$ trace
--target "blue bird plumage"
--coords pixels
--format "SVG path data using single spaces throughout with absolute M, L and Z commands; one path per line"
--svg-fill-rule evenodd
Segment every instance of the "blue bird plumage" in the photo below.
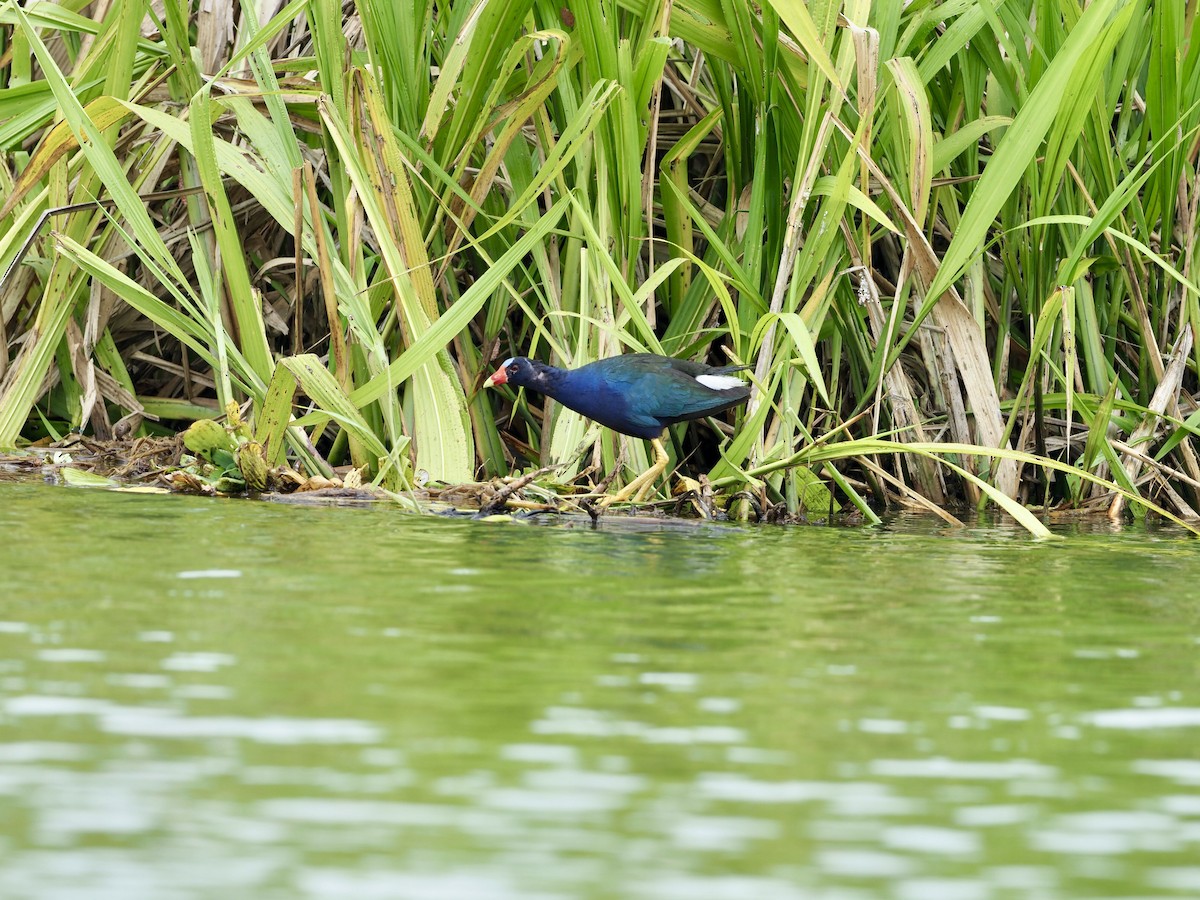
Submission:
M 712 367 L 701 363 L 646 353 L 637 353 L 602 359 L 576 369 L 565 370 L 523 357 L 507 359 L 488 381 L 490 385 L 507 384 L 523 387 L 549 396 L 582 415 L 623 434 L 650 440 L 659 438 L 668 425 L 712 415 L 749 399 L 750 387 L 731 375 L 745 366 Z

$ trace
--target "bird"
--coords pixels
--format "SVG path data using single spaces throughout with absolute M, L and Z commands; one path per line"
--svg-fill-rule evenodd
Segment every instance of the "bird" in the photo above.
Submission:
M 666 426 L 711 415 L 747 401 L 751 386 L 731 373 L 749 368 L 741 365 L 714 367 L 698 362 L 649 353 L 632 353 L 601 359 L 575 369 L 561 369 L 527 357 L 507 358 L 487 380 L 485 386 L 513 385 L 542 393 L 584 416 L 621 434 L 649 440 L 655 452 L 654 465 L 602 505 L 629 500 L 640 501 L 653 483 L 665 470 L 669 459 L 661 440 Z

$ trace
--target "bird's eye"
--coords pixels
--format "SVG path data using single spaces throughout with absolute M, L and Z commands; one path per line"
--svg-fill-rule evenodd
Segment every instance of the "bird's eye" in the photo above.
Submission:
M 518 369 L 517 365 L 513 364 L 508 367 L 507 371 L 510 375 L 514 375 L 517 373 Z

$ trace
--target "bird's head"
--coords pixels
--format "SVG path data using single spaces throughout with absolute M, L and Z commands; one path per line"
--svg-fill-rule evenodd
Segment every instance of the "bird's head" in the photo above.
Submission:
M 515 387 L 536 387 L 543 377 L 542 364 L 536 362 L 524 357 L 517 357 L 505 360 L 493 375 L 486 380 L 485 386 L 497 386 L 505 384 L 509 384 Z

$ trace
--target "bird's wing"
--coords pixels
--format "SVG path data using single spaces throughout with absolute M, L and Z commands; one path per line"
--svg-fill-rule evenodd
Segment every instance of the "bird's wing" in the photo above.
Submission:
M 706 374 L 708 367 L 693 363 L 691 372 L 675 366 L 665 366 L 657 370 L 647 372 L 633 384 L 633 394 L 643 409 L 653 409 L 656 419 L 665 422 L 679 421 L 717 412 L 746 398 L 749 386 L 717 390 L 697 381 L 698 376 Z

